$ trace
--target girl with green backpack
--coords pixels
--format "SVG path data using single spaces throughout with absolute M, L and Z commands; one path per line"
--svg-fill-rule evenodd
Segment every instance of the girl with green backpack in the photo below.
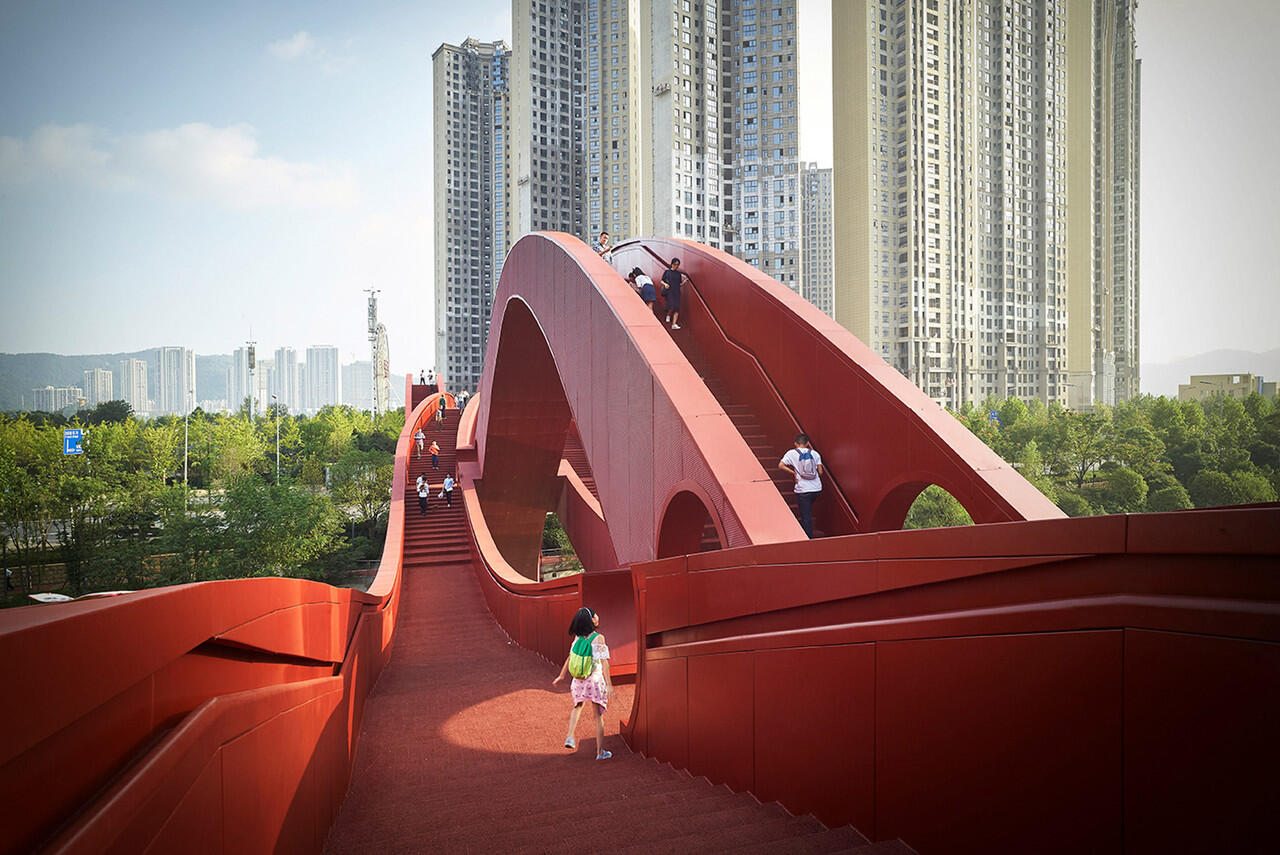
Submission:
M 603 635 L 596 631 L 599 621 L 598 615 L 589 608 L 583 607 L 576 612 L 569 627 L 569 634 L 574 637 L 569 654 L 559 674 L 552 682 L 556 686 L 567 676 L 573 676 L 571 687 L 574 704 L 570 716 L 565 748 L 576 750 L 575 731 L 584 702 L 591 702 L 595 710 L 595 726 L 597 741 L 597 760 L 610 759 L 612 753 L 603 748 L 604 732 L 603 716 L 606 710 L 609 696 L 614 693 L 608 668 L 609 651 Z

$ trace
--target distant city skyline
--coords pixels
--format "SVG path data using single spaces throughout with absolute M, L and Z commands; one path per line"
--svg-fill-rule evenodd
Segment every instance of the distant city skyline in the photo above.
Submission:
M 122 11 L 77 3 L 55 15 L 43 6 L 11 6 L 0 12 L 0 69 L 9 83 L 0 97 L 0 344 L 4 351 L 126 352 L 177 340 L 199 353 L 228 353 L 253 330 L 279 330 L 278 342 L 330 341 L 353 358 L 366 354 L 363 288 L 380 286 L 393 360 L 414 370 L 433 366 L 430 51 L 464 36 L 511 40 L 511 3 L 478 1 L 458 7 L 395 3 L 353 8 L 289 4 L 264 11 L 242 2 L 179 9 L 148 1 Z M 1266 252 L 1280 219 L 1272 188 L 1280 185 L 1280 166 L 1267 150 L 1280 114 L 1275 88 L 1250 68 L 1280 26 L 1280 5 L 1240 0 L 1206 7 L 1173 1 L 1141 4 L 1137 13 L 1138 54 L 1144 61 L 1142 116 L 1142 362 L 1157 363 L 1226 346 L 1265 352 L 1280 343 L 1272 320 L 1280 309 L 1280 288 Z M 829 0 L 799 0 L 800 159 L 831 165 Z
M 0 371 L 8 381 L 0 387 L 0 411 L 54 409 L 78 406 L 90 408 L 107 401 L 123 400 L 139 415 L 150 416 L 182 413 L 181 399 L 187 398 L 192 409 L 199 407 L 209 411 L 234 411 L 253 395 L 255 412 L 265 411 L 275 396 L 292 413 L 312 413 L 329 404 L 345 404 L 361 409 L 372 409 L 372 374 L 369 356 L 346 359 L 335 346 L 317 345 L 301 350 L 285 346 L 271 351 L 255 345 L 254 371 L 250 374 L 247 344 L 226 353 L 197 353 L 186 347 L 166 345 L 125 352 L 91 354 L 27 353 L 0 353 Z M 403 405 L 402 383 L 409 370 L 392 372 L 391 409 Z M 12 361 L 33 359 L 58 362 L 59 368 L 40 370 L 17 368 Z M 318 366 L 313 387 L 307 388 L 307 364 L 297 358 L 300 352 Z

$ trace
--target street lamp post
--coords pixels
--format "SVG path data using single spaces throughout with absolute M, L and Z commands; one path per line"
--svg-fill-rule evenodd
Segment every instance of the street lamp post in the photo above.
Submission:
M 280 467 L 279 422 L 280 414 L 279 409 L 278 396 L 274 394 L 271 396 L 274 403 L 276 428 L 276 484 L 279 485 L 280 481 Z
M 188 483 L 189 434 L 189 417 L 192 400 L 192 396 L 189 389 L 186 398 L 187 405 L 184 409 L 184 514 L 186 510 L 189 492 Z

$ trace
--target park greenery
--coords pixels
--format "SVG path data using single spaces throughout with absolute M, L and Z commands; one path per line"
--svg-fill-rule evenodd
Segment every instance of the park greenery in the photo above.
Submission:
M 1203 402 L 1183 402 L 1163 397 L 1143 396 L 1111 407 L 1100 406 L 1084 413 L 1034 401 L 989 399 L 980 406 L 966 406 L 953 415 L 1070 516 L 1184 509 L 1276 501 L 1280 488 L 1280 405 L 1254 393 L 1242 401 L 1223 394 Z M 957 501 L 942 489 L 933 486 L 919 496 L 909 515 L 906 528 L 969 524 L 970 518 Z
M 362 561 L 379 556 L 389 510 L 394 448 L 403 422 L 403 410 L 376 417 L 347 407 L 328 407 L 310 418 L 279 411 L 279 480 L 276 474 L 276 410 L 250 417 L 246 407 L 232 416 L 194 411 L 186 425 L 180 416 L 138 420 L 118 400 L 69 417 L 46 413 L 0 414 L 0 518 L 5 567 L 14 571 L 5 603 L 25 602 L 25 593 L 52 590 L 73 594 L 252 576 L 285 575 L 342 583 Z M 953 414 L 1070 516 L 1181 509 L 1275 501 L 1280 490 L 1280 406 L 1255 394 L 1243 400 L 1220 396 L 1200 404 L 1150 396 L 1085 412 L 1016 399 L 986 401 Z M 954 498 L 935 485 L 922 493 L 909 512 L 906 528 L 969 524 L 969 516 Z M 558 519 L 551 516 L 544 534 L 544 550 L 565 556 L 565 570 L 576 569 L 576 557 Z M 63 455 L 63 427 L 84 428 L 84 455 Z
M 194 411 L 185 425 L 183 417 L 134 418 L 125 403 L 116 400 L 67 418 L 58 414 L 30 413 L 0 416 L 0 525 L 4 533 L 5 567 L 13 571 L 6 597 L 51 589 L 74 596 L 89 592 L 254 576 L 283 575 L 342 583 L 361 562 L 379 556 L 389 508 L 395 445 L 403 423 L 403 410 L 376 417 L 347 407 L 327 407 L 311 418 L 279 411 L 279 477 L 276 470 L 276 410 L 250 417 L 247 407 L 232 416 Z M 63 427 L 83 428 L 82 455 L 63 455 Z

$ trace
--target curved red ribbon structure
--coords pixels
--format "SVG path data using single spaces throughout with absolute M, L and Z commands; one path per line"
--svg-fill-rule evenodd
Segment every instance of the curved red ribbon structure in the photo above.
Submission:
M 1262 851 L 1277 791 L 1280 643 L 1280 506 L 1067 519 L 1019 475 L 861 343 L 778 283 L 727 255 L 689 242 L 651 238 L 619 245 L 610 264 L 568 235 L 529 234 L 510 251 L 497 293 L 482 388 L 460 418 L 455 449 L 466 542 L 445 568 L 475 574 L 490 611 L 514 641 L 558 663 L 570 614 L 585 602 L 608 617 L 616 674 L 634 673 L 637 689 L 623 732 L 633 749 L 833 825 L 851 822 L 872 839 L 902 838 L 923 853 Z M 9 737 L 0 756 L 1 851 L 170 851 L 197 834 L 220 840 L 218 851 L 319 851 L 347 786 L 366 696 L 394 644 L 407 558 L 426 547 L 406 530 L 405 499 L 412 433 L 442 405 L 457 413 L 441 382 L 435 390 L 406 385 L 411 411 L 399 443 L 389 535 L 381 569 L 367 595 L 284 578 L 210 583 L 0 614 L 0 658 L 9 670 L 0 722 Z M 810 435 L 829 469 L 810 541 L 797 523 L 790 483 L 776 462 L 799 430 Z M 622 278 L 632 267 L 656 275 L 677 255 L 686 274 L 680 330 L 669 331 Z M 899 531 L 912 499 L 929 483 L 948 489 L 980 524 L 958 529 Z M 587 572 L 542 582 L 537 555 L 546 512 L 557 511 Z

